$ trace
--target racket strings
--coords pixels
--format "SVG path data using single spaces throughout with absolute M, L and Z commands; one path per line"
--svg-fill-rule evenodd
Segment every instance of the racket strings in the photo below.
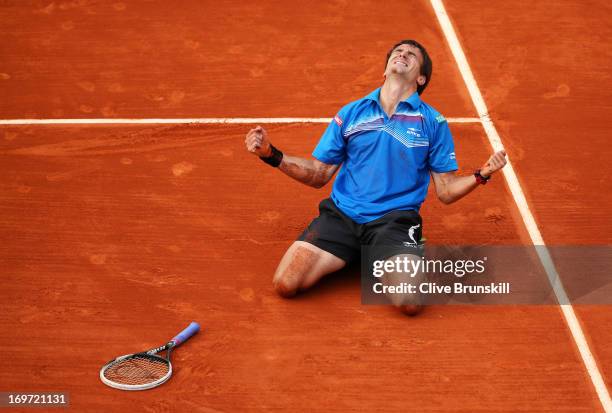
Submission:
M 168 361 L 159 357 L 143 355 L 136 355 L 117 362 L 109 366 L 103 373 L 105 378 L 118 384 L 127 385 L 141 385 L 155 382 L 166 376 L 170 370 L 170 366 Z

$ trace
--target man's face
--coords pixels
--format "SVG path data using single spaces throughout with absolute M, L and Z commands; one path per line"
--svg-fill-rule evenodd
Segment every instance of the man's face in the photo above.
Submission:
M 423 63 L 423 57 L 421 52 L 418 48 L 408 44 L 401 44 L 394 49 L 390 55 L 384 75 L 388 76 L 392 74 L 397 74 L 405 78 L 410 82 L 415 82 L 421 85 L 426 81 L 425 76 L 421 75 L 421 66 Z

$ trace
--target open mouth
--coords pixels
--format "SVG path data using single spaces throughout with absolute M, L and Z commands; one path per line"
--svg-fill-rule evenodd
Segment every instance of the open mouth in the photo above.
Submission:
M 408 67 L 408 64 L 406 62 L 399 60 L 397 60 L 392 63 L 402 65 L 405 67 Z

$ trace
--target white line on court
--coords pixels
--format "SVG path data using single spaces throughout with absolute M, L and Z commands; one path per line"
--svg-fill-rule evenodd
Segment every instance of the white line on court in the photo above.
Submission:
M 67 125 L 76 124 L 275 124 L 298 123 L 312 123 L 316 124 L 323 123 L 328 124 L 332 118 L 120 118 L 116 119 L 110 118 L 104 118 L 82 119 L 76 118 L 73 119 L 0 119 L 0 125 L 59 125 L 63 124 Z M 455 118 L 447 118 L 448 123 L 481 123 L 481 119 L 477 117 L 459 117 Z
M 569 301 L 561 280 L 530 209 L 511 162 L 509 160 L 503 171 L 504 175 L 533 243 L 555 293 L 568 326 L 605 412 L 612 413 L 612 401 L 609 393 L 573 308 Z M 481 94 L 457 36 L 443 4 L 442 0 L 430 0 L 440 25 L 454 57 L 492 147 L 496 151 L 503 149 L 502 141 L 488 113 L 487 107 Z

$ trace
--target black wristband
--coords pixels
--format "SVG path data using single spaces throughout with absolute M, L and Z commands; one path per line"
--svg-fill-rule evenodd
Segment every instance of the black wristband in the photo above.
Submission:
M 474 175 L 478 184 L 484 185 L 490 180 L 491 176 L 492 175 L 485 177 L 481 175 L 481 171 L 480 169 L 476 171 L 475 171 Z
M 283 153 L 272 145 L 273 144 L 270 144 L 271 152 L 272 150 L 272 155 L 268 157 L 260 157 L 261 160 L 266 163 L 272 166 L 273 167 L 277 167 L 281 164 L 283 157 Z

